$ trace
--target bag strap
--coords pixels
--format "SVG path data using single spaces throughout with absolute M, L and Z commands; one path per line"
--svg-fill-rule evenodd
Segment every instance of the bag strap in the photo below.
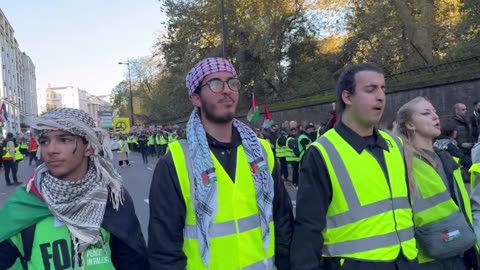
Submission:
M 21 262 L 24 270 L 28 270 L 28 262 L 30 261 L 32 252 L 33 243 L 36 226 L 36 224 L 34 224 L 21 231 L 21 235 L 24 254 L 21 258 Z

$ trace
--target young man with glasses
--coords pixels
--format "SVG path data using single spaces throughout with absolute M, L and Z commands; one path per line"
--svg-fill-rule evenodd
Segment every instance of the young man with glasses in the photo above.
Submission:
M 233 65 L 223 58 L 207 58 L 198 63 L 187 75 L 186 82 L 189 96 L 194 108 L 186 127 L 187 139 L 169 144 L 169 151 L 159 161 L 154 172 L 150 192 L 149 249 L 151 269 L 275 269 L 289 269 L 289 246 L 292 229 L 293 218 L 291 202 L 279 175 L 271 148 L 267 141 L 257 138 L 255 132 L 243 123 L 234 118 L 236 112 L 241 84 Z

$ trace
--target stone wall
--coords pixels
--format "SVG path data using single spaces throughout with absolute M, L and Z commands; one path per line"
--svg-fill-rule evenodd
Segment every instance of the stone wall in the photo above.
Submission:
M 439 85 L 434 85 L 427 87 L 402 90 L 387 93 L 387 102 L 385 112 L 381 124 L 385 124 L 393 119 L 396 112 L 401 106 L 410 100 L 418 96 L 422 96 L 427 98 L 434 104 L 441 119 L 441 121 L 445 121 L 453 112 L 453 105 L 458 102 L 466 103 L 469 115 L 472 111 L 473 107 L 473 102 L 480 99 L 480 78 L 471 80 Z M 301 107 L 293 109 L 278 111 L 271 111 L 272 117 L 276 123 L 280 123 L 286 120 L 295 120 L 303 124 L 311 121 L 315 123 L 316 125 L 327 122 L 330 116 L 331 103 L 321 104 Z M 245 120 L 244 115 L 240 119 Z

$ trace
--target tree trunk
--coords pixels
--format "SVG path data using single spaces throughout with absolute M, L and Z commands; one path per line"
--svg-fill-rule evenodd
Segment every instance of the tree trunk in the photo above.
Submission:
M 427 64 L 433 64 L 434 60 L 433 53 L 433 37 L 434 11 L 434 0 L 414 0 L 416 7 L 421 14 L 418 21 L 413 14 L 413 13 L 404 0 L 391 0 L 396 8 L 398 14 L 405 27 L 405 33 L 408 40 L 411 44 L 414 50 L 413 51 L 418 55 L 417 59 L 419 58 Z

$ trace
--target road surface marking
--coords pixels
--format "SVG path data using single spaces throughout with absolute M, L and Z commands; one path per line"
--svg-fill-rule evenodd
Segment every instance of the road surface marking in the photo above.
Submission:
M 154 170 L 152 168 L 148 167 L 146 168 L 149 170 Z
M 149 199 L 144 199 L 144 202 L 147 204 L 149 204 Z

